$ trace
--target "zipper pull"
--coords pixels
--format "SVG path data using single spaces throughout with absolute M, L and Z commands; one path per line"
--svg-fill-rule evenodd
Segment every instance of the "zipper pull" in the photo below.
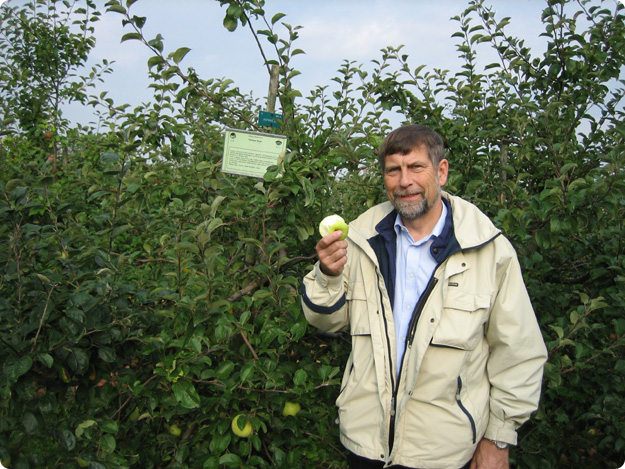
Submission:
M 391 409 L 390 413 L 391 417 L 394 417 L 395 415 L 395 397 L 392 397 L 391 402 Z

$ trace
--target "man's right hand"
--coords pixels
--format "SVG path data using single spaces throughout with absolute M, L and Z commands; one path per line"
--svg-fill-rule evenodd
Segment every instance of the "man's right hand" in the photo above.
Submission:
M 320 262 L 320 266 L 323 273 L 332 276 L 337 276 L 341 274 L 347 261 L 347 250 L 348 242 L 345 240 L 339 240 L 342 235 L 341 231 L 337 230 L 322 238 L 316 245 L 316 249 Z

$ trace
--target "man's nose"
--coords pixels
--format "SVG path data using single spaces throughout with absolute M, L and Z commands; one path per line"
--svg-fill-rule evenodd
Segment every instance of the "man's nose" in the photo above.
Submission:
M 411 185 L 412 181 L 410 177 L 409 176 L 409 172 L 401 168 L 400 173 L 400 177 L 399 184 L 403 187 L 407 187 Z

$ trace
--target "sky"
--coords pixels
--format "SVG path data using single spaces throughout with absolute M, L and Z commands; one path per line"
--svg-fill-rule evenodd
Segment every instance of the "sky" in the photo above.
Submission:
M 294 47 L 304 50 L 305 54 L 294 56 L 291 66 L 302 73 L 293 80 L 293 85 L 305 95 L 316 86 L 332 85 L 332 79 L 345 60 L 351 60 L 368 67 L 373 59 L 381 58 L 380 50 L 388 46 L 402 46 L 412 68 L 425 63 L 427 71 L 439 68 L 457 71 L 461 64 L 456 47 L 459 39 L 451 37 L 459 28 L 459 24 L 449 18 L 462 14 L 469 0 L 266 0 L 265 8 L 267 19 L 280 12 L 287 15 L 279 21 L 301 27 Z M 181 63 L 181 69 L 193 68 L 201 78 L 230 78 L 242 92 L 250 94 L 264 102 L 267 92 L 269 78 L 256 42 L 248 27 L 239 27 L 233 32 L 227 31 L 222 24 L 226 9 L 216 0 L 138 0 L 131 8 L 131 14 L 148 18 L 144 27 L 145 36 L 150 40 L 160 33 L 164 38 L 165 52 L 171 52 L 181 47 L 192 48 Z M 121 36 L 131 31 L 130 27 L 123 27 L 121 14 L 106 12 L 105 0 L 95 0 L 103 15 L 95 26 L 96 45 L 90 55 L 88 67 L 105 59 L 113 63 L 113 73 L 105 75 L 105 81 L 93 93 L 107 92 L 117 105 L 129 103 L 132 107 L 151 101 L 147 63 L 152 54 L 145 45 L 137 41 L 120 42 Z M 539 34 L 544 30 L 540 16 L 546 5 L 546 0 L 490 0 L 498 21 L 507 16 L 512 19 L 506 31 L 512 35 L 523 39 L 535 54 L 541 54 L 546 44 Z M 94 120 L 92 108 L 75 105 L 65 108 L 65 117 L 85 125 Z M 261 37 L 266 54 L 271 52 L 270 45 Z M 4 0 L 11 4 L 24 4 L 27 0 Z M 489 45 L 484 45 L 485 53 L 494 53 Z M 265 29 L 264 25 L 254 22 L 255 29 Z M 287 31 L 280 26 L 277 30 L 285 36 Z

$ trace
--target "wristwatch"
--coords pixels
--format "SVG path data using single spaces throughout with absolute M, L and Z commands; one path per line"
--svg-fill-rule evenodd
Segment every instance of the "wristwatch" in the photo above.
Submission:
M 503 442 L 489 439 L 489 441 L 490 441 L 495 444 L 497 448 L 503 450 L 508 448 L 509 447 L 508 443 Z

